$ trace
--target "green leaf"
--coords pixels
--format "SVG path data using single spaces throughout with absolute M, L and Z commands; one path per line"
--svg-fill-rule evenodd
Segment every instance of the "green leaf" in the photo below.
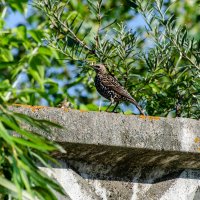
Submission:
M 13 56 L 11 52 L 10 51 L 10 50 L 3 48 L 0 47 L 0 56 L 1 60 L 9 62 L 9 61 L 13 61 Z
M 0 85 L 0 91 L 4 91 L 10 89 L 11 85 L 10 86 L 9 80 L 3 80 Z
M 10 7 L 14 10 L 17 10 L 22 13 L 25 13 L 27 5 L 26 2 L 27 4 L 28 0 L 17 0 L 13 1 L 10 1 L 9 3 Z
M 14 146 L 14 143 L 11 136 L 10 136 L 5 128 L 2 123 L 0 119 L 0 137 L 4 139 L 7 143 L 13 146 Z
M 39 84 L 42 89 L 44 89 L 44 87 L 43 82 L 44 84 L 43 79 L 42 80 L 38 72 L 30 68 L 29 67 L 28 72 L 33 78 L 34 80 L 35 78 L 35 81 Z
M 34 143 L 29 143 L 31 142 L 27 141 L 20 138 L 14 137 L 13 136 L 12 141 L 10 137 L 9 139 L 13 142 L 14 141 L 18 143 L 22 144 L 26 146 L 27 145 L 31 146 L 33 148 L 40 149 L 42 151 L 50 151 L 55 150 L 58 148 L 52 144 L 49 143 L 48 145 L 47 141 L 45 144 L 45 139 L 41 137 L 38 137 L 38 135 L 35 135 L 32 133 L 23 129 L 22 129 L 13 122 L 15 121 L 8 120 L 10 119 L 5 116 L 4 117 L 0 116 L 0 120 L 13 130 L 17 132 L 19 134 L 23 136 L 33 142 Z
M 13 183 L 6 179 L 0 176 L 0 186 L 4 188 L 9 189 L 7 190 L 11 192 L 10 193 L 13 197 L 17 198 L 18 196 L 18 190 L 17 188 Z M 22 192 L 22 196 L 24 199 L 28 199 L 32 200 L 32 198 L 30 194 L 27 193 L 29 192 L 23 191 Z
M 40 54 L 47 55 L 48 56 L 52 56 L 53 53 L 51 49 L 46 47 L 39 47 L 38 52 Z
M 26 40 L 27 36 L 27 32 L 26 27 L 21 25 L 21 26 L 18 27 L 14 29 L 13 29 L 15 33 L 16 31 L 16 35 L 17 39 L 22 40 Z
M 6 68 L 15 66 L 18 64 L 15 62 L 0 62 L 0 70 Z
M 150 83 L 149 85 L 152 89 L 154 93 L 159 93 L 160 92 L 160 88 L 154 83 Z
M 36 42 L 41 43 L 42 38 L 43 40 L 44 35 L 42 30 L 38 30 L 32 29 L 33 30 L 29 30 L 28 33 L 28 34 L 32 35 L 31 36 Z

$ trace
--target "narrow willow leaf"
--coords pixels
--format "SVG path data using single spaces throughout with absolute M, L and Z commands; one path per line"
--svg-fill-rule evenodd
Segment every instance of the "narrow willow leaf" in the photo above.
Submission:
M 1 118 L 0 121 L 0 137 L 4 139 L 7 143 L 13 146 L 14 146 L 14 142 L 12 141 L 12 137 L 10 136 L 5 128 L 2 123 Z
M 84 22 L 83 20 L 76 29 L 75 34 L 77 35 L 82 26 Z
M 74 24 L 78 16 L 78 13 L 77 13 L 70 23 L 69 26 L 70 28 L 73 27 Z M 70 17 L 71 16 L 68 16 L 68 20 Z
M 184 32 L 182 37 L 181 44 L 183 46 L 185 42 L 185 40 L 187 36 L 187 30 L 186 29 L 184 30 L 183 28 L 183 32 Z
M 11 191 L 12 196 L 14 197 L 18 197 L 18 192 L 17 188 L 13 183 L 6 179 L 0 176 L 0 183 L 1 187 L 7 188 L 10 192 Z M 24 199 L 33 200 L 33 199 L 30 194 L 27 194 L 29 193 L 23 190 L 22 192 L 22 196 Z

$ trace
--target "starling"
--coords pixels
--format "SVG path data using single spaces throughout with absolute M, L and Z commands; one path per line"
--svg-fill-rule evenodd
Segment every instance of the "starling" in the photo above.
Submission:
M 140 112 L 141 114 L 145 115 L 144 113 L 136 101 L 128 92 L 119 82 L 116 77 L 115 77 L 108 72 L 104 64 L 95 64 L 91 67 L 96 71 L 95 84 L 96 88 L 100 95 L 101 95 L 105 98 L 111 101 L 111 103 L 106 110 L 107 111 L 110 106 L 114 103 L 116 103 L 116 104 L 112 112 L 114 112 L 114 111 L 120 102 L 121 101 L 126 101 L 131 103 L 135 105 Z

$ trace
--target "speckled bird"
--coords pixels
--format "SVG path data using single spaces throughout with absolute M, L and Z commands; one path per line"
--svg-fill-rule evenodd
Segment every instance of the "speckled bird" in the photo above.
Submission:
M 107 70 L 104 64 L 95 64 L 93 65 L 92 66 L 95 71 L 96 71 L 95 82 L 95 86 L 100 95 L 101 95 L 105 98 L 111 101 L 111 103 L 106 110 L 107 111 L 108 109 L 112 104 L 116 103 L 116 104 L 112 112 L 114 112 L 114 111 L 120 102 L 123 101 L 129 102 L 135 105 L 140 112 L 141 114 L 145 115 L 141 108 L 136 101 L 128 92 L 119 82 L 116 77 L 110 74 Z

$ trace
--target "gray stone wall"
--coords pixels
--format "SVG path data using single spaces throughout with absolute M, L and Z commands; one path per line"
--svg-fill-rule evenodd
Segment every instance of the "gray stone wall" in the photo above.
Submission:
M 11 107 L 12 110 L 30 115 L 35 118 L 51 120 L 63 126 L 63 129 L 52 128 L 51 133 L 41 132 L 41 134 L 52 140 L 60 143 L 66 150 L 65 154 L 55 153 L 53 154 L 60 162 L 62 166 L 49 169 L 41 167 L 48 174 L 59 181 L 69 196 L 64 197 L 58 196 L 58 199 L 87 200 L 93 199 L 114 200 L 200 200 L 200 124 L 198 120 L 178 118 L 170 118 L 148 117 L 100 112 L 83 112 L 75 110 L 68 110 L 57 108 L 20 106 L 22 107 Z M 31 129 L 34 127 L 27 127 Z

